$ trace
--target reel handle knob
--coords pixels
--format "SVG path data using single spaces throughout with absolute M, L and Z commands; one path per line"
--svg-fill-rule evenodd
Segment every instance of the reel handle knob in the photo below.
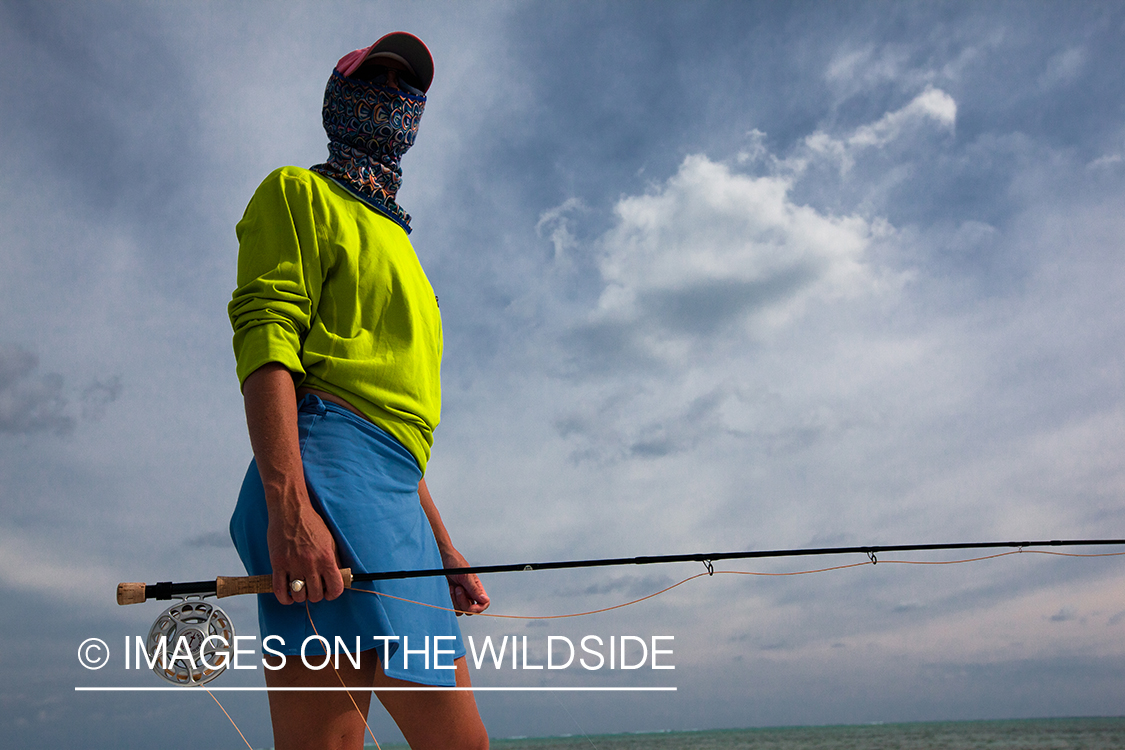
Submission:
M 146 601 L 146 583 L 137 583 L 123 582 L 118 584 L 116 597 L 118 605 L 125 605 L 138 603 L 142 603 Z

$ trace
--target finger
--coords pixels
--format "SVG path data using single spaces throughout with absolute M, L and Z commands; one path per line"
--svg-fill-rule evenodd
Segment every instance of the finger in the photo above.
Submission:
M 462 587 L 451 582 L 449 585 L 450 593 L 450 598 L 452 606 L 455 611 L 456 616 L 462 616 L 464 607 L 464 596 Z
M 466 598 L 472 603 L 480 607 L 474 606 L 474 611 L 483 611 L 489 605 L 489 598 L 480 580 L 476 575 L 468 575 L 462 583 L 464 587 Z
M 468 590 L 461 586 L 457 586 L 455 593 L 456 601 L 456 608 L 466 615 L 471 615 L 483 611 L 488 605 L 474 599 Z
M 325 581 L 325 600 L 334 600 L 343 594 L 345 588 L 343 583 L 343 579 L 338 569 L 329 574 Z
M 285 605 L 291 604 L 293 600 L 290 593 L 289 584 L 289 578 L 282 570 L 276 569 L 273 572 L 273 591 L 280 604 Z
M 325 587 L 321 575 L 314 574 L 309 576 L 306 582 L 305 591 L 303 592 L 306 596 L 306 600 L 310 603 L 317 603 L 323 599 Z

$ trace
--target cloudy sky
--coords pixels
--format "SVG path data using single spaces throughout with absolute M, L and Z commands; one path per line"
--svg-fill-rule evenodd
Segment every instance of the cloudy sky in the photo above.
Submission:
M 438 69 L 416 147 L 405 157 L 401 203 L 414 217 L 412 240 L 441 300 L 446 338 L 444 415 L 427 478 L 457 545 L 475 563 L 817 546 L 1125 536 L 1125 313 L 1125 81 L 1125 12 L 1118 3 L 181 3 L 0 2 L 0 430 L 0 729 L 16 746 L 241 747 L 239 738 L 206 695 L 74 693 L 75 685 L 159 685 L 151 673 L 82 669 L 74 655 L 83 639 L 144 635 L 163 604 L 118 608 L 112 594 L 118 580 L 196 580 L 242 572 L 225 529 L 249 455 L 226 318 L 237 254 L 233 228 L 257 183 L 276 166 L 317 164 L 327 152 L 319 118 L 322 90 L 335 59 L 393 29 L 413 30 L 430 44 Z M 715 575 L 614 613 L 545 624 L 473 618 L 465 635 L 528 635 L 534 653 L 550 635 L 674 635 L 674 671 L 476 670 L 477 685 L 678 686 L 675 694 L 481 694 L 480 709 L 493 736 L 830 723 L 1120 714 L 1125 697 L 1125 561 L 1022 555 L 962 566 L 883 565 L 791 578 Z M 702 570 L 686 565 L 496 576 L 487 580 L 496 613 L 542 615 L 597 609 L 650 593 Z M 255 747 L 271 745 L 263 694 L 222 699 Z M 720 568 L 778 573 L 856 559 L 721 564 Z M 256 633 L 253 601 L 227 600 L 240 633 Z M 261 671 L 225 675 L 219 685 L 262 685 Z M 372 711 L 379 740 L 397 737 L 389 719 Z

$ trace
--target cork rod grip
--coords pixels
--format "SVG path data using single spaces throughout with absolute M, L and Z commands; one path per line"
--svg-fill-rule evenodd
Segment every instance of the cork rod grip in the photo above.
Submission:
M 216 577 L 216 595 L 220 598 L 245 594 L 267 594 L 273 592 L 272 575 L 261 575 L 257 576 L 229 577 Z M 344 568 L 340 570 L 345 588 L 350 588 L 352 583 L 352 574 L 350 568 Z
M 123 582 L 118 584 L 117 591 L 117 604 L 122 605 L 141 603 L 146 602 L 146 594 L 145 590 L 146 584 L 142 583 L 133 583 Z
M 221 576 L 216 578 L 216 593 L 219 598 L 245 594 L 263 594 L 272 593 L 272 575 L 260 575 L 256 576 L 227 577 Z

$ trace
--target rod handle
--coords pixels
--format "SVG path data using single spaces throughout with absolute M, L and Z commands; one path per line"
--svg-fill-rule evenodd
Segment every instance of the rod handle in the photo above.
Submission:
M 125 605 L 138 603 L 142 603 L 146 601 L 146 584 L 142 583 L 123 582 L 118 584 L 116 597 L 118 605 Z
M 232 577 L 221 576 L 216 578 L 216 594 L 218 598 L 223 598 L 236 595 L 249 594 L 266 594 L 273 593 L 272 575 L 267 575 Z M 340 571 L 345 588 L 350 588 L 352 584 L 352 573 L 350 568 L 342 568 Z
M 215 579 L 215 593 L 220 598 L 244 594 L 265 594 L 272 593 L 272 575 L 229 577 L 220 576 Z M 116 598 L 119 605 L 142 603 L 147 600 L 145 583 L 123 582 L 118 584 Z M 345 588 L 351 588 L 353 581 L 351 568 L 342 568 L 340 571 Z

